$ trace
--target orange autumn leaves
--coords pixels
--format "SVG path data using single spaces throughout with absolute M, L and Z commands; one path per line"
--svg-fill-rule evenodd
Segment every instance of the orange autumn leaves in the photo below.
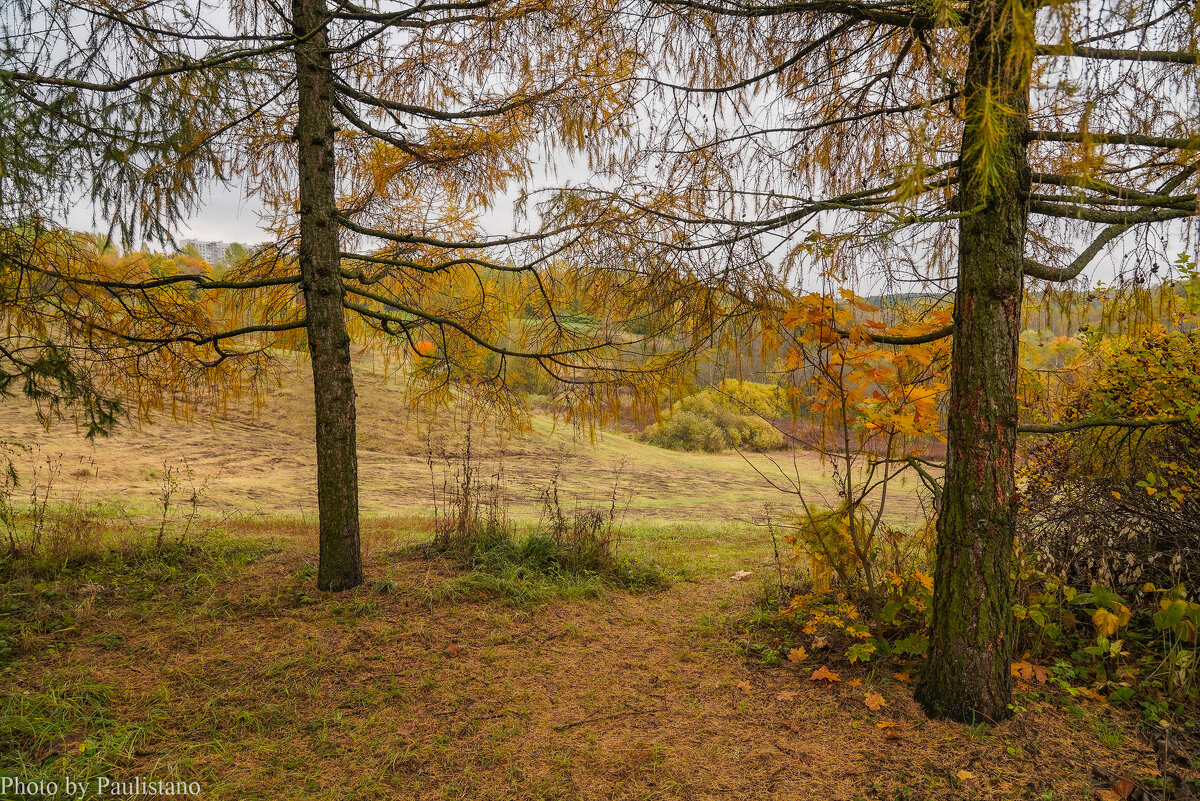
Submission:
M 808 680 L 814 682 L 824 682 L 825 687 L 841 681 L 840 675 L 826 666 L 821 666 L 813 671 Z M 888 703 L 878 691 L 868 692 L 864 697 L 864 705 L 872 711 L 877 712 Z M 854 679 L 849 682 L 849 686 L 861 686 L 861 679 Z
M 948 389 L 946 374 L 949 351 L 949 338 L 926 343 L 898 346 L 879 344 L 871 338 L 886 331 L 889 336 L 918 336 L 938 330 L 950 323 L 952 312 L 948 307 L 905 308 L 906 319 L 889 326 L 871 316 L 882 311 L 845 288 L 839 289 L 840 298 L 814 293 L 800 296 L 782 317 L 782 325 L 793 340 L 785 359 L 785 368 L 804 378 L 797 382 L 797 390 L 804 393 L 814 416 L 820 418 L 826 431 L 847 427 L 855 430 L 861 439 L 939 437 L 939 401 Z
M 808 680 L 813 681 L 825 681 L 827 685 L 832 683 L 841 681 L 840 675 L 836 672 L 832 671 L 826 666 L 821 666 L 815 670 Z

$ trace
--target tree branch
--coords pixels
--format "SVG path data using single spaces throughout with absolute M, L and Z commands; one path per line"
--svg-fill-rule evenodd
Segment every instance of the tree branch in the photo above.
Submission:
M 926 334 L 914 335 L 902 335 L 881 333 L 877 334 L 866 331 L 864 335 L 876 344 L 899 345 L 911 345 L 924 344 L 942 339 L 953 335 L 955 325 L 951 324 Z M 852 337 L 852 332 L 838 329 L 834 329 L 843 339 Z
M 1038 56 L 1062 56 L 1109 60 L 1121 60 L 1192 65 L 1200 64 L 1200 53 L 1189 51 L 1163 51 L 1104 48 L 1059 44 L 1061 45 L 1039 45 L 1036 50 Z
M 1186 137 L 1172 137 L 1137 134 L 1108 133 L 1104 132 L 1055 131 L 1032 130 L 1027 136 L 1028 141 L 1064 142 L 1071 143 L 1120 144 L 1135 146 L 1164 148 L 1196 151 L 1200 149 L 1200 136 Z
M 1192 418 L 1181 416 L 1172 417 L 1139 419 L 1097 419 L 1076 421 L 1068 423 L 1050 424 L 1024 424 L 1018 426 L 1018 433 L 1056 434 L 1092 428 L 1114 427 L 1119 428 L 1149 428 L 1161 426 L 1177 425 L 1195 422 Z

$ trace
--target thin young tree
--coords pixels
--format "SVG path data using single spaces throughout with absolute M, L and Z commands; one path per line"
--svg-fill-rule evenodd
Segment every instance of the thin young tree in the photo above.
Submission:
M 931 645 L 917 696 L 929 714 L 963 720 L 997 720 L 1010 715 L 1012 620 L 1009 581 L 1017 509 L 1014 470 L 1018 432 L 1018 348 L 1023 294 L 1030 282 L 1070 282 L 1128 250 L 1127 278 L 1146 280 L 1150 259 L 1184 229 L 1163 238 L 1162 225 L 1196 215 L 1200 138 L 1197 116 L 1197 18 L 1192 4 L 1164 0 L 1028 2 L 1024 0 L 889 0 L 885 2 L 716 0 L 659 0 L 635 5 L 627 32 L 650 55 L 639 71 L 651 110 L 633 137 L 614 136 L 606 178 L 590 189 L 572 188 L 573 213 L 555 219 L 593 221 L 596 247 L 603 241 L 697 264 L 722 260 L 730 270 L 766 262 L 777 266 L 785 299 L 804 269 L 836 282 L 882 276 L 880 286 L 910 281 L 954 295 L 953 324 L 915 337 L 861 329 L 854 335 L 896 345 L 953 336 L 947 426 L 948 456 L 941 490 Z M 1150 421 L 1078 421 L 1070 425 L 1150 425 L 1181 419 L 1176 415 Z M 1053 423 L 1026 427 L 1044 433 L 1063 429 Z
M 681 274 L 670 263 L 627 264 L 619 271 L 558 261 L 542 235 L 486 236 L 479 220 L 500 194 L 533 173 L 539 148 L 561 154 L 587 146 L 590 132 L 631 102 L 621 75 L 634 60 L 627 44 L 606 34 L 605 10 L 588 4 L 505 2 L 329 4 L 324 0 L 295 0 L 288 8 L 272 3 L 18 3 L 4 12 L 5 59 L 0 71 L 6 102 L 27 108 L 46 142 L 61 141 L 74 166 L 58 172 L 60 200 L 87 195 L 125 241 L 167 238 L 199 204 L 205 185 L 239 175 L 264 203 L 277 241 L 215 279 L 191 274 L 147 279 L 85 247 L 62 259 L 43 206 L 24 207 L 5 223 L 17 246 L 2 260 L 4 285 L 27 288 L 8 302 L 49 316 L 34 333 L 43 348 L 62 338 L 81 349 L 101 347 L 110 365 L 149 352 L 195 368 L 189 385 L 221 375 L 217 369 L 261 358 L 274 335 L 302 330 L 313 366 L 320 539 L 319 588 L 337 591 L 361 584 L 352 338 L 392 344 L 410 358 L 435 361 L 422 372 L 438 386 L 502 387 L 514 360 L 530 360 L 573 396 L 576 411 L 603 411 L 621 391 L 646 392 L 721 324 L 710 311 L 716 282 L 702 275 Z M 559 314 L 568 304 L 587 324 L 567 324 Z M 690 338 L 664 338 L 682 320 L 688 321 Z M 73 292 L 86 303 L 55 302 Z M 637 316 L 639 335 L 626 323 Z

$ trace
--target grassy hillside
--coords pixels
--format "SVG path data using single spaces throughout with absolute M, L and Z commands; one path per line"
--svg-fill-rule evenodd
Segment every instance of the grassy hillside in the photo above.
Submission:
M 315 454 L 310 373 L 302 366 L 292 369 L 257 409 L 251 401 L 235 402 L 217 416 L 200 413 L 192 423 L 161 414 L 152 422 L 91 443 L 68 422 L 44 430 L 23 398 L 0 400 L 0 438 L 32 446 L 20 466 L 27 475 L 33 464 L 61 466 L 53 491 L 58 499 L 113 502 L 137 514 L 154 510 L 167 467 L 178 470 L 184 494 L 208 481 L 202 509 L 208 514 L 247 513 L 315 520 Z M 535 416 L 527 434 L 498 436 L 497 425 L 470 424 L 471 453 L 485 474 L 498 474 L 510 512 L 516 518 L 538 517 L 542 494 L 556 475 L 565 503 L 609 506 L 615 492 L 619 505 L 628 504 L 625 519 L 632 523 L 728 523 L 761 514 L 765 504 L 792 508 L 797 500 L 772 488 L 757 472 L 799 483 L 809 500 L 834 497 L 825 469 L 814 454 L 778 455 L 699 454 L 663 450 L 608 431 L 583 432 L 543 416 Z M 358 369 L 361 506 L 366 517 L 424 516 L 432 513 L 432 488 L 451 477 L 468 441 L 468 428 L 459 412 L 445 410 L 435 413 L 411 409 L 396 380 L 364 361 Z M 899 498 L 892 508 L 898 521 L 916 513 L 916 497 Z

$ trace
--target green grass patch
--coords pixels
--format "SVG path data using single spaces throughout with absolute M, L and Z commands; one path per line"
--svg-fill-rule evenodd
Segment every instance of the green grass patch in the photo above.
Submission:
M 616 555 L 615 539 L 598 530 L 585 533 L 575 530 L 546 533 L 536 530 L 523 534 L 515 533 L 510 526 L 493 524 L 417 547 L 419 553 L 449 557 L 467 569 L 465 573 L 430 590 L 433 600 L 447 601 L 484 597 L 499 598 L 519 607 L 536 606 L 556 599 L 579 600 L 599 597 L 607 587 L 641 591 L 663 588 L 669 583 L 666 570 L 656 562 Z

